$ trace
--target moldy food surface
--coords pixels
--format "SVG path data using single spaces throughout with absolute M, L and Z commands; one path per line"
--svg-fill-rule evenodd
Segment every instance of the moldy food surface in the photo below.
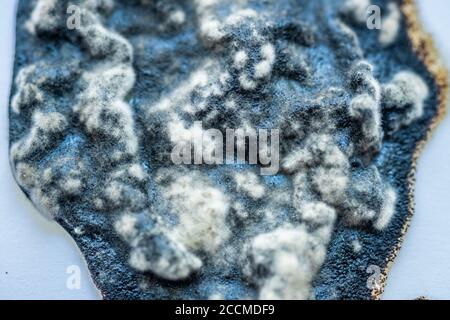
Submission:
M 93 278 L 105 299 L 246 299 L 369 299 L 375 287 L 368 286 L 369 270 L 384 269 L 393 248 L 397 245 L 409 213 L 408 180 L 417 144 L 424 139 L 439 110 L 439 86 L 411 46 L 400 1 L 339 0 L 270 0 L 266 1 L 170 0 L 78 0 L 20 0 L 18 14 L 15 77 L 10 106 L 10 160 L 18 183 L 40 211 L 60 223 L 74 238 L 86 259 Z M 280 129 L 280 169 L 272 175 L 260 175 L 262 164 L 204 165 L 174 165 L 169 154 L 179 141 L 189 142 L 200 130 L 218 129 L 225 135 L 226 128 L 248 130 Z M 382 30 L 367 29 L 366 8 L 373 3 L 381 7 Z M 67 7 L 75 5 L 80 12 L 81 24 L 71 31 L 67 26 Z M 213 151 L 215 140 L 203 139 L 203 154 Z

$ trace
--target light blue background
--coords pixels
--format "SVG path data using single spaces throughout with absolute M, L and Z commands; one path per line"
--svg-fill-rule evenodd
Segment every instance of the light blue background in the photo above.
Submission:
M 91 282 L 85 263 L 73 241 L 59 226 L 43 218 L 32 206 L 13 181 L 8 161 L 8 119 L 7 110 L 13 63 L 15 0 L 2 0 L 0 12 L 0 197 L 0 299 L 99 299 L 100 295 Z M 399 254 L 389 275 L 384 299 L 413 299 L 419 296 L 425 296 L 432 299 L 450 299 L 450 120 L 447 116 L 426 147 L 419 161 L 416 188 L 416 213 Z M 450 0 L 418 0 L 423 21 L 427 29 L 432 32 L 445 61 L 450 65 Z M 70 290 L 65 286 L 68 278 L 67 267 L 77 265 L 81 270 L 81 290 Z

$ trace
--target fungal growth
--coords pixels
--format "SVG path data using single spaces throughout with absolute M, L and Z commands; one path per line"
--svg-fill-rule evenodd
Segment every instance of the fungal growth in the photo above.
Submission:
M 211 298 L 307 299 L 370 298 L 366 270 L 369 265 L 384 267 L 407 219 L 407 178 L 416 143 L 425 137 L 430 122 L 437 112 L 435 83 L 408 43 L 400 1 L 377 1 L 383 15 L 381 30 L 366 29 L 368 0 L 267 1 L 169 0 L 35 0 L 21 1 L 18 9 L 16 73 L 10 106 L 10 160 L 17 182 L 41 212 L 56 220 L 73 236 L 86 258 L 95 282 L 105 298 L 148 299 Z M 258 129 L 280 130 L 279 141 L 265 137 L 268 146 L 279 143 L 280 170 L 271 175 L 261 175 L 260 169 L 270 165 L 264 159 L 276 149 L 265 150 L 259 136 L 259 155 L 252 164 L 250 151 L 240 162 L 218 164 L 208 163 L 207 156 L 217 152 L 217 138 L 205 133 L 212 129 L 225 138 L 228 129 L 240 130 L 245 145 L 250 147 Z M 174 163 L 170 153 L 180 147 L 200 162 Z M 79 26 L 67 28 L 68 6 L 79 10 Z M 224 157 L 234 157 L 236 150 L 223 147 Z M 190 147 L 199 139 L 203 143 L 199 151 Z

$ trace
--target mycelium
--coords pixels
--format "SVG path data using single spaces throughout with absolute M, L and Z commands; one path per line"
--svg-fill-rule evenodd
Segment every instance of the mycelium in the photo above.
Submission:
M 57 221 L 73 236 L 86 258 L 94 281 L 106 299 L 254 298 L 269 299 L 300 299 L 371 298 L 374 288 L 367 288 L 368 267 L 375 265 L 384 270 L 396 250 L 412 210 L 410 191 L 417 145 L 425 139 L 441 114 L 446 82 L 428 44 L 419 50 L 414 36 L 423 39 L 412 15 L 409 1 L 377 1 L 382 13 L 381 31 L 366 28 L 367 0 L 261 1 L 72 0 L 19 1 L 15 77 L 10 106 L 11 164 L 19 185 L 41 211 Z M 191 142 L 193 135 L 215 128 L 224 134 L 228 128 L 245 130 L 278 129 L 280 133 L 280 171 L 266 176 L 259 172 L 268 163 L 173 164 L 170 151 L 181 142 Z M 79 25 L 68 28 L 68 7 L 79 11 Z M 214 139 L 203 139 L 203 152 L 214 149 Z M 203 123 L 199 133 L 194 124 Z

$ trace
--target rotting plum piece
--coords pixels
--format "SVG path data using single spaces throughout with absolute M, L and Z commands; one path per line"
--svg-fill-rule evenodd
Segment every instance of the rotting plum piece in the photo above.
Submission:
M 18 9 L 15 77 L 10 106 L 10 159 L 17 182 L 40 211 L 56 220 L 71 234 L 85 256 L 93 278 L 105 299 L 204 299 L 208 298 L 313 299 L 368 299 L 381 294 L 383 282 L 367 286 L 368 272 L 375 265 L 385 276 L 412 213 L 412 175 L 419 148 L 443 112 L 447 82 L 429 43 L 420 33 L 410 1 L 329 0 L 233 1 L 202 0 L 180 1 L 137 0 L 21 1 Z M 271 175 L 261 175 L 261 164 L 174 165 L 170 153 L 179 142 L 189 143 L 200 132 L 215 128 L 224 134 L 228 128 L 245 130 L 280 129 L 280 169 Z M 366 25 L 366 7 L 378 4 L 384 17 L 381 30 L 369 30 Z M 67 27 L 68 5 L 80 11 L 80 25 L 73 29 Z M 216 141 L 203 139 L 203 154 L 213 151 Z

